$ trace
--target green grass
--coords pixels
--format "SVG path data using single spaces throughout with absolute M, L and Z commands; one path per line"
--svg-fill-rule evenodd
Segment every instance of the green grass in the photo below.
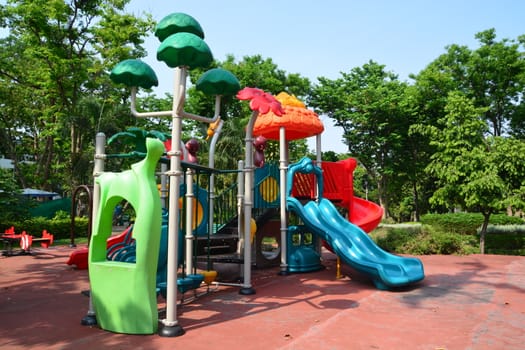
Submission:
M 53 245 L 58 246 L 63 246 L 68 245 L 71 243 L 71 239 L 69 238 L 64 238 L 60 239 L 54 240 Z M 76 245 L 83 244 L 87 244 L 88 240 L 87 241 L 87 237 L 76 237 L 74 240 L 74 241 Z

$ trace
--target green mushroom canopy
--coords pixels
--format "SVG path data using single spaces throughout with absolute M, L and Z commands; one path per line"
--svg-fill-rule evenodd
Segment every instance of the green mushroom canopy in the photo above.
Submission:
M 196 35 L 202 39 L 204 39 L 204 33 L 199 23 L 192 17 L 186 14 L 182 13 L 172 13 L 161 20 L 158 24 L 155 31 L 155 36 L 162 42 L 171 35 L 177 33 L 182 32 L 186 32 L 191 33 Z
M 171 35 L 162 42 L 157 51 L 157 59 L 166 63 L 169 67 L 173 68 L 182 66 L 186 66 L 191 69 L 199 67 L 205 68 L 213 61 L 213 57 L 211 51 L 206 43 L 198 36 L 194 34 L 186 32 L 180 32 Z
M 156 74 L 150 66 L 144 62 L 138 59 L 128 59 L 118 63 L 113 69 L 110 74 L 110 78 L 113 82 L 125 84 L 126 86 L 130 87 L 134 86 L 148 89 L 154 86 L 158 86 L 158 80 Z
M 240 84 L 237 78 L 229 71 L 224 69 L 218 68 L 214 68 L 204 73 L 198 80 L 196 84 L 196 89 L 208 95 L 233 95 L 237 93 L 240 89 Z

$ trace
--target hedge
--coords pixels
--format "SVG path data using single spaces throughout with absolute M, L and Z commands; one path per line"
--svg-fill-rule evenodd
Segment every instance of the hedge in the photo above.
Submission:
M 450 232 L 455 233 L 470 234 L 474 235 L 481 226 L 483 222 L 483 215 L 480 213 L 450 213 L 446 214 L 426 214 L 421 217 L 421 223 L 424 225 L 428 225 L 433 227 L 440 232 Z M 505 214 L 494 214 L 490 216 L 489 223 L 495 225 L 519 225 L 524 224 L 523 219 L 517 217 L 509 216 Z
M 43 217 L 36 217 L 20 222 L 0 223 L 0 229 L 2 233 L 13 225 L 17 234 L 23 231 L 35 237 L 40 237 L 43 230 L 45 230 L 54 235 L 54 239 L 66 239 L 71 237 L 71 222 L 70 218 L 61 218 L 47 219 Z M 75 238 L 82 237 L 87 237 L 88 229 L 88 218 L 75 218 Z

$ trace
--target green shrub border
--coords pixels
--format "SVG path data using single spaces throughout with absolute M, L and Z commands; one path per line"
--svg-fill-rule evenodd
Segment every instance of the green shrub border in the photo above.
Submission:
M 452 233 L 470 234 L 474 235 L 481 226 L 483 222 L 483 215 L 480 213 L 448 213 L 446 214 L 426 214 L 421 217 L 421 224 L 431 226 L 438 231 Z M 495 225 L 520 225 L 525 223 L 524 220 L 518 217 L 509 216 L 505 214 L 492 214 L 488 223 Z
M 53 235 L 55 240 L 63 239 L 67 239 L 71 237 L 71 218 L 59 218 L 49 219 L 42 217 L 37 217 L 19 222 L 0 223 L 0 229 L 2 233 L 13 225 L 17 234 L 23 231 L 35 237 L 40 237 L 43 230 L 46 230 Z M 88 218 L 75 218 L 75 229 L 74 236 L 75 238 L 82 237 L 87 237 L 88 231 Z
M 482 214 L 462 213 L 454 213 L 450 214 L 426 214 L 421 219 L 421 225 L 382 225 L 370 234 L 380 247 L 387 251 L 398 254 L 422 255 L 437 254 L 453 254 L 462 255 L 479 253 L 479 232 L 483 219 Z M 525 256 L 525 222 L 520 218 L 507 216 L 506 214 L 492 215 L 485 239 L 485 254 L 518 255 Z

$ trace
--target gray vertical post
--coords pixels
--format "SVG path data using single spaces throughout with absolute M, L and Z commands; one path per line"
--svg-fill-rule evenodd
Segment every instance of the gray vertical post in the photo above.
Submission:
M 100 176 L 104 171 L 105 150 L 106 138 L 105 133 L 97 133 L 95 142 L 94 169 L 93 170 L 94 182 L 92 200 L 93 200 L 92 207 L 92 225 L 94 225 L 97 219 L 100 203 L 100 188 L 95 179 Z M 97 324 L 96 315 L 92 301 L 91 293 L 90 292 L 88 310 L 86 316 L 81 321 L 81 325 L 92 326 Z M 90 231 L 94 232 L 94 227 L 92 227 Z

